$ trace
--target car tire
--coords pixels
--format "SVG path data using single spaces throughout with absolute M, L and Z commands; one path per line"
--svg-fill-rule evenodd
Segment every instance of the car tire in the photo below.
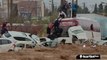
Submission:
M 9 50 L 7 51 L 10 52 L 15 51 L 11 49 Z
M 76 41 L 79 41 L 77 37 L 73 35 L 72 38 L 72 43 L 75 44 L 76 44 Z
M 61 44 L 65 44 L 66 40 L 67 39 L 61 39 L 63 40 L 59 43 Z

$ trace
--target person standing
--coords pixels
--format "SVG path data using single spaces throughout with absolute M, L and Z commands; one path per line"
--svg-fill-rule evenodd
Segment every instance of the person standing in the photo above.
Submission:
M 7 27 L 7 23 L 9 22 L 5 22 L 2 24 L 1 31 L 1 35 L 2 35 L 7 32 L 8 32 Z
M 67 16 L 68 16 L 67 11 L 68 7 L 68 3 L 69 2 L 65 1 L 64 5 L 62 5 L 61 9 L 66 15 Z
M 73 4 L 72 2 L 72 16 L 73 18 L 76 17 L 77 10 L 78 6 L 75 1 Z
M 67 9 L 68 18 L 72 17 L 71 16 L 72 8 L 72 4 L 70 3 L 68 3 L 68 11 Z

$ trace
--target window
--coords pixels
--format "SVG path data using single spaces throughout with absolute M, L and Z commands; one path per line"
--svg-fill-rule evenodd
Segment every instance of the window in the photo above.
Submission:
M 5 39 L 1 40 L 2 42 L 2 44 L 8 44 L 13 43 L 11 41 L 7 40 L 3 40 Z
M 47 40 L 45 38 L 41 38 L 40 41 L 41 42 L 43 42 Z
M 22 41 L 32 41 L 30 39 L 22 37 L 14 37 L 15 40 Z
M 25 37 L 25 41 L 32 41 L 30 39 L 26 38 Z
M 26 34 L 22 32 L 21 34 L 25 36 L 28 36 Z
M 8 38 L 12 36 L 8 33 L 3 34 L 6 35 L 4 36 Z
M 0 40 L 0 45 L 2 45 L 2 40 Z
M 76 30 L 72 31 L 73 33 L 78 34 L 84 32 L 81 30 Z

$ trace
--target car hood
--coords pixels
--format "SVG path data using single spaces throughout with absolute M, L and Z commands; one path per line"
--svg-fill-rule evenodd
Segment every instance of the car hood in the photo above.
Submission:
M 86 33 L 78 33 L 80 34 L 75 34 L 75 36 L 79 39 L 86 39 L 87 40 L 88 39 L 86 35 Z

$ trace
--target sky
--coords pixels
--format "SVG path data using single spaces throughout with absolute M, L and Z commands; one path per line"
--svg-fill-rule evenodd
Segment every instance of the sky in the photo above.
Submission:
M 83 7 L 83 3 L 85 2 L 87 7 L 88 7 L 90 11 L 94 9 L 94 6 L 96 2 L 98 5 L 102 2 L 103 2 L 107 3 L 107 0 L 78 0 L 78 4 L 82 7 Z M 51 7 L 51 2 L 48 1 L 53 1 L 51 0 L 44 0 L 44 2 L 46 6 L 46 7 L 50 9 Z M 53 0 L 54 1 L 55 6 L 59 6 L 60 4 L 60 0 Z M 71 2 L 73 0 L 68 0 L 66 1 Z M 2 0 L 0 0 L 1 3 Z
M 82 8 L 83 7 L 83 3 L 86 3 L 86 5 L 89 9 L 90 11 L 94 9 L 94 7 L 95 3 L 99 5 L 102 1 L 103 2 L 107 3 L 107 0 L 78 0 L 78 6 L 79 4 Z M 51 2 L 48 2 L 53 0 L 44 0 L 44 2 L 46 6 L 46 7 L 51 8 Z M 61 5 L 60 4 L 60 0 L 54 0 L 54 4 L 57 6 Z M 73 0 L 68 0 L 66 1 L 71 2 Z

